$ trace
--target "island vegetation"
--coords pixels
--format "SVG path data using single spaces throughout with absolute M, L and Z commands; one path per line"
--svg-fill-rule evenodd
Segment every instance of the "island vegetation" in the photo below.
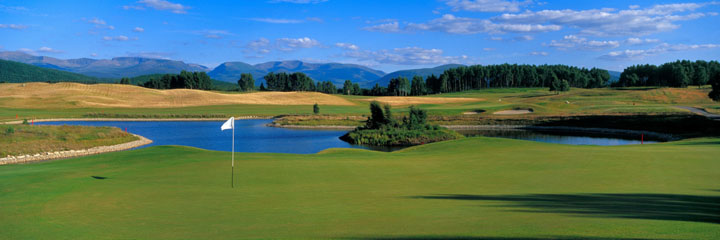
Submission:
M 408 116 L 403 117 L 401 122 L 396 121 L 393 117 L 390 105 L 381 106 L 379 102 L 374 101 L 370 103 L 371 115 L 364 126 L 359 127 L 352 131 L 342 136 L 341 139 L 353 144 L 360 144 L 382 146 L 392 146 L 415 145 L 462 138 L 462 135 L 454 131 L 435 125 L 431 125 L 427 123 L 427 112 L 414 106 L 410 106 Z

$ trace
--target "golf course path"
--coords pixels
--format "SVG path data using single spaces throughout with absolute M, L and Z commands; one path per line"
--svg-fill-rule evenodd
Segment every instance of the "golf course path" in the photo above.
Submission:
M 711 119 L 718 121 L 720 121 L 720 114 L 713 114 L 706 111 L 702 109 L 693 107 L 685 106 L 674 106 L 677 108 L 688 110 L 696 114 L 702 115 Z

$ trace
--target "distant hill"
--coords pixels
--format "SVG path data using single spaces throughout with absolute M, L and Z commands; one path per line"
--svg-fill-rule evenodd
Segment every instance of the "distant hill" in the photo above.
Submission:
M 13 61 L 0 60 L 0 82 L 16 83 L 33 82 L 68 82 L 91 83 L 96 83 L 102 81 L 96 78 L 69 72 L 54 69 L 50 69 Z
M 612 71 L 608 70 L 608 72 L 610 76 L 609 82 L 611 83 L 616 82 L 618 81 L 622 72 Z
M 352 64 L 330 63 L 308 63 L 300 61 L 274 61 L 252 65 L 241 62 L 227 62 L 220 65 L 212 71 L 208 73 L 212 78 L 223 81 L 232 82 L 236 82 L 242 73 L 251 73 L 256 81 L 256 86 L 265 81 L 262 79 L 268 72 L 285 72 L 289 73 L 296 72 L 301 72 L 306 74 L 317 81 L 330 81 L 339 86 L 341 86 L 345 80 L 350 80 L 357 83 L 362 83 L 375 80 L 385 75 L 384 72 L 359 65 Z
M 460 67 L 466 65 L 456 64 L 447 64 L 431 68 L 412 69 L 396 71 L 383 76 L 383 77 L 374 81 L 368 82 L 364 84 L 361 84 L 361 87 L 369 88 L 373 86 L 377 83 L 381 86 L 386 86 L 392 78 L 401 77 L 401 76 L 410 79 L 415 76 L 421 76 L 425 78 L 433 74 L 437 76 L 443 73 L 447 69 Z
M 41 67 L 67 71 L 100 78 L 111 78 L 132 77 L 149 74 L 162 73 L 172 73 L 176 74 L 183 70 L 192 71 L 208 71 L 208 68 L 197 64 L 190 64 L 179 61 L 160 59 L 133 57 L 118 57 L 110 59 L 91 59 L 87 58 L 71 59 L 64 60 L 45 56 L 34 56 L 23 52 L 15 51 L 13 52 L 7 51 L 5 52 L 0 52 L 0 59 L 25 63 Z

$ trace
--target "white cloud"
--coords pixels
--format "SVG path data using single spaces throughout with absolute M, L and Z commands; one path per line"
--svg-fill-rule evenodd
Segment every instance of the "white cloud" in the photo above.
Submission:
M 43 46 L 44 47 L 40 47 L 37 51 L 37 52 L 50 53 L 61 53 L 62 51 Z
M 96 17 L 95 17 L 91 19 L 82 18 L 82 21 L 84 21 L 90 24 L 96 25 L 94 26 L 97 28 L 106 28 L 114 31 L 115 27 L 111 25 L 107 25 L 106 21 L 98 18 Z
M 367 27 L 363 28 L 363 30 L 377 32 L 398 32 L 400 31 L 398 22 L 392 22 L 388 23 L 385 23 L 377 25 Z
M 492 18 L 493 21 L 506 23 L 519 24 L 545 24 L 566 26 L 580 29 L 580 33 L 585 34 L 599 36 L 640 36 L 660 32 L 673 30 L 679 27 L 675 22 L 696 19 L 706 16 L 706 14 L 700 13 L 694 13 L 683 15 L 675 15 L 675 14 L 694 11 L 715 2 L 710 3 L 691 3 L 675 4 L 655 5 L 649 8 L 641 9 L 637 8 L 625 10 L 620 10 L 605 8 L 601 9 L 579 10 L 553 10 L 531 11 L 515 14 L 505 13 L 500 16 Z
M 122 8 L 126 10 L 132 9 L 139 10 L 143 10 L 147 8 L 151 8 L 157 10 L 166 11 L 170 11 L 177 14 L 185 14 L 190 7 L 178 3 L 174 3 L 164 0 L 141 0 L 136 2 L 142 5 L 127 5 Z
M 613 51 L 599 57 L 599 58 L 607 60 L 614 60 L 618 61 L 623 60 L 635 60 L 642 59 L 649 56 L 652 56 L 669 52 L 674 52 L 694 50 L 718 48 L 720 44 L 697 44 L 693 45 L 679 44 L 670 44 L 664 43 L 649 49 L 631 50 Z
M 484 51 L 494 51 L 498 49 L 495 48 L 483 48 Z
M 603 41 L 591 40 L 573 35 L 567 35 L 561 40 L 552 40 L 547 46 L 562 50 L 599 50 L 611 48 L 616 48 L 620 46 L 620 43 L 617 41 Z
M 169 52 L 126 52 L 126 56 L 131 57 L 153 58 L 158 59 L 164 59 L 168 60 L 172 59 L 170 57 L 176 54 Z
M 122 35 L 117 36 L 113 37 L 109 36 L 104 36 L 102 39 L 106 41 L 131 41 L 138 40 L 138 38 L 136 37 L 129 37 Z
M 336 43 L 335 46 L 343 49 L 350 50 L 359 50 L 359 47 L 357 45 L 348 43 Z
M 533 56 L 548 56 L 549 54 L 549 53 L 542 51 L 535 51 L 528 53 Z
M 276 40 L 277 49 L 281 51 L 292 51 L 303 48 L 310 48 L 320 46 L 320 44 L 317 40 L 306 37 L 302 38 L 281 38 Z
M 18 30 L 26 29 L 27 27 L 26 25 L 16 24 L 0 24 L 0 29 L 5 29 L 3 28 Z
M 321 18 L 317 17 L 307 17 L 306 20 L 308 21 L 321 23 L 325 21 Z
M 490 40 L 497 41 L 517 42 L 534 40 L 535 39 L 533 36 L 527 35 L 520 35 L 522 36 L 518 36 L 510 38 L 505 38 L 496 36 L 490 37 Z
M 629 38 L 625 40 L 624 43 L 630 45 L 639 45 L 651 43 L 655 43 L 659 42 L 659 39 L 649 39 L 633 38 Z
M 96 53 L 91 53 L 90 56 L 92 57 L 96 57 L 99 55 Z
M 458 63 L 463 60 L 467 60 L 467 56 L 444 56 L 442 49 L 426 49 L 418 47 L 408 47 L 404 48 L 397 48 L 390 50 L 381 50 L 377 51 L 359 50 L 348 51 L 343 54 L 343 56 L 361 61 L 368 61 L 372 63 L 383 64 L 408 65 L 430 65 L 441 64 Z
M 269 40 L 265 38 L 260 38 L 260 39 L 252 41 L 247 44 L 242 48 L 244 48 L 243 52 L 247 54 L 257 54 L 254 56 L 245 56 L 248 57 L 260 58 L 262 57 L 257 55 L 262 55 L 267 54 L 271 52 L 270 40 Z
M 293 24 L 302 23 L 303 21 L 304 20 L 290 19 L 286 19 L 266 18 L 248 18 L 248 20 L 259 22 L 269 23 L 282 24 Z
M 466 34 L 489 33 L 497 34 L 502 33 L 533 33 L 540 32 L 557 31 L 561 29 L 561 26 L 557 25 L 525 24 L 503 23 L 495 23 L 489 20 L 485 19 L 468 18 L 462 17 L 457 17 L 451 14 L 445 14 L 440 18 L 434 19 L 426 23 L 411 23 L 407 25 L 406 30 L 419 30 L 445 32 L 456 34 Z
M 96 18 L 94 18 L 86 20 L 86 22 L 93 24 L 100 25 L 106 25 L 106 22 L 104 20 Z
M 451 7 L 452 7 L 454 11 L 458 11 L 463 10 L 463 11 L 484 12 L 515 12 L 519 11 L 521 6 L 532 4 L 532 1 L 530 0 L 522 2 L 515 1 L 497 0 L 445 0 L 446 4 Z
M 38 53 L 51 54 L 65 53 L 64 52 L 64 51 L 59 50 L 44 46 L 36 50 L 34 50 L 26 48 L 21 48 L 17 50 L 23 52 L 33 55 L 38 55 Z
M 133 32 L 144 32 L 145 30 L 144 28 L 140 27 L 135 27 L 133 30 Z

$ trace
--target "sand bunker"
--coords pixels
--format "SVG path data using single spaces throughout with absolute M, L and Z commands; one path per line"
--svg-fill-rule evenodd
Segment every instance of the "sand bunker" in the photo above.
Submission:
M 186 89 L 158 90 L 129 85 L 110 84 L 48 83 L 27 83 L 25 84 L 0 84 L 0 106 L 16 108 L 40 108 L 57 107 L 72 108 L 95 107 L 144 108 L 161 108 L 218 105 L 241 104 L 274 105 L 311 105 L 315 103 L 322 105 L 355 105 L 345 99 L 340 97 L 314 92 L 261 92 L 241 94 L 231 94 L 207 91 Z
M 429 104 L 459 103 L 483 101 L 485 99 L 479 98 L 455 98 L 433 97 L 408 97 L 390 96 L 385 97 L 379 97 L 364 99 L 361 100 L 366 101 L 376 101 L 394 106 L 410 105 Z
M 520 110 L 506 110 L 494 112 L 493 114 L 500 115 L 514 115 L 527 114 L 532 113 L 532 111 L 527 109 L 524 109 Z

